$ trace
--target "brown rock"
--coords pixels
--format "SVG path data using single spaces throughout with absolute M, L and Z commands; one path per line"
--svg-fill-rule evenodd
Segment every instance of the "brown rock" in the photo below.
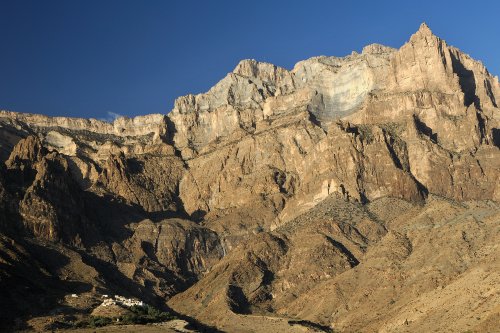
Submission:
M 374 44 L 345 57 L 315 57 L 297 63 L 293 71 L 253 60 L 245 60 L 205 94 L 180 96 L 170 114 L 120 118 L 112 122 L 0 111 L 0 160 L 6 164 L 0 170 L 0 232 L 16 240 L 25 237 L 42 249 L 52 249 L 48 265 L 52 279 L 86 281 L 96 293 L 104 287 L 159 302 L 179 292 L 169 303 L 177 309 L 232 332 L 235 320 L 244 323 L 278 314 L 344 330 L 394 332 L 445 329 L 443 322 L 459 332 L 465 327 L 465 310 L 487 313 L 477 327 L 487 327 L 494 317 L 495 283 L 494 237 L 500 194 L 500 129 L 499 116 L 500 84 L 482 64 L 433 34 L 425 23 L 399 50 Z M 15 260 L 8 276 L 29 271 Z M 470 305 L 479 300 L 475 295 L 489 300 L 474 310 Z M 448 314 L 441 299 L 455 302 Z M 13 254 L 4 241 L 0 253 Z M 282 318 L 277 326 L 288 325 Z M 63 270 L 56 262 L 64 261 Z

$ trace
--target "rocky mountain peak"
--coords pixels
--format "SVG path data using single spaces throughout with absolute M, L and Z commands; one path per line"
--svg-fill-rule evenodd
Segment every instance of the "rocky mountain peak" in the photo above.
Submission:
M 379 44 L 378 43 L 374 43 L 364 47 L 362 50 L 362 54 L 376 54 L 391 53 L 396 51 L 397 49 Z
M 9 159 L 5 163 L 7 167 L 13 167 L 16 165 L 24 162 L 25 163 L 33 164 L 41 160 L 44 155 L 46 154 L 47 150 L 43 145 L 40 139 L 36 136 L 31 135 L 24 139 L 20 140 L 18 144 L 14 148 L 11 153 Z
M 288 71 L 283 68 L 277 66 L 266 62 L 261 62 L 254 59 L 246 59 L 241 61 L 240 61 L 232 72 L 236 74 L 241 75 L 247 77 L 260 78 L 264 79 L 267 75 L 268 79 L 271 76 L 282 75 Z
M 419 26 L 417 33 L 423 35 L 433 35 L 433 34 L 430 28 L 427 24 L 428 23 L 424 22 Z
M 420 296 L 436 292 L 444 297 L 452 280 L 478 263 L 494 247 L 500 199 L 500 108 L 500 86 L 482 64 L 435 36 L 425 23 L 399 50 L 373 43 L 357 53 L 342 57 L 320 56 L 301 61 L 291 70 L 256 60 L 244 60 L 206 93 L 179 97 L 170 114 L 120 118 L 111 122 L 0 111 L 0 156 L 6 167 L 0 168 L 0 229 L 18 224 L 22 236 L 44 248 L 48 243 L 68 266 L 52 268 L 56 279 L 83 281 L 102 290 L 125 288 L 133 294 L 164 300 L 180 292 L 169 305 L 212 325 L 224 325 L 220 318 L 240 318 L 239 314 L 281 313 L 349 331 L 425 332 L 428 319 L 423 313 L 414 318 L 414 300 L 424 308 L 429 300 Z M 433 323 L 456 323 L 464 313 L 453 310 L 436 316 Z M 498 302 L 482 302 L 481 317 Z M 290 332 L 284 327 L 260 330 L 264 332 Z M 4 284 L 0 269 L 0 290 L 9 290 Z M 80 275 L 86 270 L 99 279 Z M 0 261 L 7 257 L 0 245 Z M 453 255 L 442 249 L 452 245 Z M 223 331 L 239 331 L 228 326 Z M 477 298 L 463 303 L 476 304 Z
M 411 42 L 415 43 L 419 41 L 420 40 L 435 39 L 439 40 L 440 38 L 433 34 L 433 33 L 429 27 L 424 21 L 419 27 L 419 29 L 411 36 L 410 41 Z

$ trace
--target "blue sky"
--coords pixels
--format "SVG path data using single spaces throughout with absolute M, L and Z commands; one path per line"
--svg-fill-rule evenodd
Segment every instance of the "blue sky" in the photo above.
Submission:
M 401 46 L 424 20 L 434 33 L 483 62 L 493 74 L 500 75 L 500 1 L 414 1 L 410 4 L 403 1 L 259 1 L 215 0 L 211 1 L 125 0 L 0 0 L 0 109 L 75 117 L 111 118 L 117 114 L 130 116 L 152 113 L 168 113 L 173 106 L 174 99 L 181 95 L 206 91 L 235 67 L 239 60 L 252 58 L 290 68 L 298 61 L 317 55 L 347 56 L 352 50 L 360 51 L 364 45 L 375 42 L 395 47 Z

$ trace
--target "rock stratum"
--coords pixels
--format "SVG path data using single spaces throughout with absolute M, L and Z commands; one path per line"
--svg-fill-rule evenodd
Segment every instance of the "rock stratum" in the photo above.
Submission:
M 424 24 L 399 50 L 375 44 L 345 57 L 316 57 L 297 63 L 292 70 L 253 60 L 245 60 L 205 94 L 181 96 L 170 113 L 117 119 L 112 123 L 91 119 L 64 118 L 0 111 L 0 290 L 1 321 L 7 327 L 29 328 L 36 318 L 49 318 L 56 313 L 78 313 L 67 301 L 66 294 L 99 295 L 117 293 L 165 306 L 217 330 L 230 332 L 303 331 L 365 332 L 493 332 L 500 319 L 500 266 L 498 245 L 500 221 L 500 82 L 480 63 L 438 37 Z

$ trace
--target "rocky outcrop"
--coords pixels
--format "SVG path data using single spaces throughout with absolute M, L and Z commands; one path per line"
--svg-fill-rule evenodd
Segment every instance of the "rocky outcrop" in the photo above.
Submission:
M 125 156 L 122 151 L 117 155 L 111 155 L 108 159 L 102 166 L 102 170 L 98 176 L 97 183 L 106 188 L 109 192 L 124 198 L 129 203 L 137 205 L 148 212 L 156 212 L 161 213 L 172 212 L 183 213 L 183 207 L 179 203 L 177 198 L 179 182 L 184 171 L 184 166 L 181 160 L 177 157 L 173 155 L 154 156 L 146 155 Z
M 38 238 L 53 241 L 63 240 L 76 245 L 80 242 L 85 229 L 92 228 L 92 224 L 85 219 L 85 207 L 82 196 L 81 189 L 71 176 L 67 162 L 64 157 L 55 152 L 49 153 L 37 137 L 29 136 L 18 143 L 14 148 L 9 158 L 6 162 L 7 172 L 11 185 L 15 190 L 14 195 L 19 198 L 18 209 L 19 216 L 28 232 Z
M 272 314 L 304 321 L 342 332 L 413 332 L 437 329 L 461 331 L 465 326 L 478 331 L 494 330 L 497 312 L 494 305 L 498 298 L 493 292 L 500 276 L 495 272 L 497 247 L 493 245 L 500 211 L 497 203 L 487 202 L 455 203 L 431 196 L 425 205 L 416 205 L 400 199 L 381 199 L 364 206 L 349 204 L 334 197 L 328 198 L 311 210 L 271 233 L 261 233 L 235 249 L 215 266 L 210 273 L 188 290 L 173 297 L 168 304 L 178 311 L 194 316 L 199 320 L 213 324 L 223 330 L 232 331 L 251 313 L 254 321 L 264 320 Z
M 410 199 L 421 199 L 429 192 L 458 199 L 497 198 L 499 191 L 497 184 L 498 114 L 499 83 L 482 65 L 436 36 L 424 25 L 398 50 L 375 44 L 365 47 L 361 54 L 354 53 L 346 57 L 316 57 L 298 63 L 292 71 L 255 60 L 243 60 L 233 71 L 205 94 L 181 96 L 168 116 L 151 115 L 132 119 L 120 118 L 111 124 L 95 120 L 56 118 L 2 112 L 4 122 L 22 129 L 27 127 L 39 135 L 47 148 L 64 153 L 77 180 L 84 189 L 101 182 L 110 191 L 149 211 L 184 210 L 190 215 L 220 218 L 255 205 L 263 212 L 251 227 L 276 223 L 290 215 L 286 211 L 303 211 L 299 206 L 310 207 L 331 192 L 338 192 L 353 200 L 365 202 L 388 195 Z M 126 177 L 112 171 L 120 161 L 111 156 L 123 156 Z M 162 165 L 172 165 L 171 169 L 154 174 Z M 147 166 L 145 172 L 136 172 L 140 165 Z M 167 205 L 177 200 L 176 208 Z
M 144 156 L 133 159 L 124 157 L 123 153 L 118 156 L 111 156 L 99 175 L 98 180 L 90 189 L 84 190 L 77 181 L 70 167 L 71 157 L 46 149 L 39 138 L 32 135 L 19 141 L 13 149 L 0 178 L 0 213 L 3 218 L 0 225 L 2 234 L 23 238 L 32 238 L 44 248 L 48 244 L 58 244 L 57 250 L 51 255 L 67 257 L 68 251 L 80 251 L 78 256 L 63 260 L 67 261 L 82 260 L 91 271 L 99 271 L 100 281 L 92 280 L 91 284 L 134 293 L 139 292 L 153 302 L 159 296 L 168 297 L 184 289 L 195 281 L 223 256 L 224 252 L 218 234 L 191 221 L 167 218 L 186 214 L 176 200 L 179 173 L 176 168 L 182 168 L 182 164 L 175 155 L 161 157 Z M 65 278 L 66 273 L 56 269 L 51 278 Z M 166 160 L 172 163 L 163 165 Z M 82 274 L 76 271 L 69 274 Z M 0 257 L 4 249 L 0 248 Z
M 4 181 L 3 177 L 0 172 L 0 218 L 1 224 L 0 222 L 0 227 L 2 230 L 6 231 L 11 228 L 10 227 L 7 216 L 8 212 L 9 202 L 11 198 L 9 197 L 7 192 L 4 186 Z
M 297 203 L 309 207 L 332 191 L 343 193 L 353 200 L 365 202 L 388 195 L 410 199 L 422 198 L 428 192 L 462 200 L 488 197 L 497 199 L 498 153 L 493 136 L 498 126 L 498 109 L 496 105 L 499 83 L 481 65 L 436 37 L 424 23 L 405 45 L 398 50 L 375 45 L 365 48 L 362 54 L 353 54 L 344 58 L 326 57 L 313 58 L 298 64 L 290 71 L 251 61 L 244 61 L 209 93 L 179 99 L 170 116 L 175 130 L 173 140 L 191 170 L 182 179 L 180 196 L 188 212 L 203 211 L 219 216 L 237 207 L 244 207 L 249 202 L 267 202 L 259 204 L 280 220 L 287 210 L 297 211 Z M 269 184 L 271 169 L 286 174 L 294 186 L 293 194 L 283 192 L 278 185 L 259 188 L 259 184 Z M 251 127 L 239 120 L 247 118 L 248 108 L 252 108 Z M 491 88 L 474 88 L 476 80 Z M 257 94 L 263 82 L 267 82 L 265 93 Z M 249 79 L 243 83 L 239 75 Z M 482 165 L 489 166 L 481 172 Z
M 153 114 L 131 118 L 123 117 L 119 117 L 110 123 L 102 120 L 78 118 L 60 117 L 49 117 L 44 115 L 20 113 L 5 111 L 1 111 L 0 116 L 12 124 L 20 127 L 24 124 L 28 125 L 33 130 L 43 132 L 53 128 L 54 129 L 60 128 L 69 130 L 74 132 L 87 131 L 97 134 L 106 135 L 113 135 L 122 137 L 131 136 L 129 137 L 147 136 L 152 133 L 155 140 L 159 140 L 165 133 L 165 115 Z
M 113 245 L 113 252 L 116 259 L 116 264 L 121 272 L 130 279 L 137 281 L 142 285 L 147 286 L 157 294 L 166 297 L 171 296 L 195 282 L 208 271 L 217 262 L 224 256 L 224 250 L 217 234 L 190 221 L 178 219 L 171 219 L 158 222 L 147 220 L 142 221 L 135 227 L 133 235 L 122 243 Z
M 169 303 L 178 310 L 206 320 L 217 321 L 222 319 L 225 313 L 247 314 L 274 311 L 294 300 L 295 296 L 303 293 L 313 285 L 356 267 L 366 251 L 367 246 L 376 242 L 386 233 L 384 226 L 377 221 L 359 204 L 349 204 L 339 196 L 332 195 L 319 204 L 314 210 L 298 217 L 271 233 L 262 232 L 236 247 L 207 274 L 202 280 L 187 291 L 173 298 Z
M 342 293 L 358 293 L 362 284 L 352 284 L 342 275 L 361 280 L 376 271 L 377 262 L 399 267 L 395 272 L 407 277 L 415 272 L 402 268 L 423 235 L 410 233 L 411 223 L 393 227 L 392 205 L 375 215 L 369 208 L 388 198 L 410 220 L 421 224 L 418 213 L 444 221 L 429 202 L 440 196 L 445 202 L 500 199 L 500 110 L 500 84 L 482 64 L 436 36 L 424 23 L 399 50 L 374 43 L 345 57 L 316 57 L 299 62 L 291 70 L 253 60 L 243 60 L 230 73 L 206 93 L 179 97 L 169 115 L 151 115 L 132 118 L 121 117 L 112 122 L 89 119 L 56 117 L 0 111 L 0 232 L 46 244 L 58 244 L 57 254 L 75 250 L 73 260 L 86 263 L 94 287 L 123 290 L 132 295 L 142 293 L 152 301 L 169 297 L 195 284 L 171 303 L 181 311 L 218 324 L 223 316 L 278 312 L 328 325 L 350 327 L 359 317 L 352 316 L 342 322 L 327 304 L 309 312 L 303 305 L 315 298 L 313 291 L 330 282 L 340 284 L 324 297 L 335 299 L 346 308 L 359 308 L 363 297 L 349 298 Z M 442 209 L 454 212 L 463 211 L 459 203 Z M 454 268 L 444 275 L 452 279 L 460 273 Z M 390 330 L 397 331 L 398 327 L 388 316 Z M 414 286 L 400 281 L 401 290 Z M 459 247 L 460 241 L 454 238 L 449 241 Z M 315 287 L 309 287 L 305 281 L 313 280 Z M 437 292 L 421 287 L 421 292 Z

